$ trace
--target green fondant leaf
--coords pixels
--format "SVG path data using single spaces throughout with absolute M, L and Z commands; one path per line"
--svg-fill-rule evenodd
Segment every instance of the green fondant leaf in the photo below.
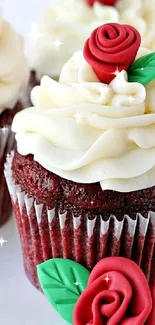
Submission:
M 70 323 L 72 323 L 72 316 L 73 310 L 78 299 L 81 294 L 85 289 L 87 285 L 88 279 L 90 274 L 88 270 L 81 265 L 73 261 L 66 259 L 51 259 L 37 266 L 37 270 L 38 276 L 40 283 L 42 289 L 49 301 L 58 312 L 64 319 Z
M 140 58 L 135 61 L 130 67 L 128 71 L 128 81 L 131 82 L 138 82 L 144 85 L 144 86 L 146 85 L 154 79 L 155 79 L 155 52 L 152 52 Z

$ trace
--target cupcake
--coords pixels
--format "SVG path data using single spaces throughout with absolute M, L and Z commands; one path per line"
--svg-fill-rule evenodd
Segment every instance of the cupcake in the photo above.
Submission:
M 12 27 L 2 16 L 2 12 L 1 11 L 0 20 L 0 76 L 1 80 L 0 87 L 0 226 L 7 219 L 10 214 L 11 208 L 11 204 L 10 199 L 5 180 L 3 171 L 4 167 L 5 158 L 8 152 L 14 148 L 15 141 L 14 136 L 10 128 L 13 118 L 16 113 L 22 109 L 22 104 L 20 100 L 20 96 L 21 92 L 26 84 L 28 80 L 28 68 L 24 54 L 23 49 L 23 43 L 21 37 L 16 33 Z
M 31 70 L 30 86 L 31 88 L 39 83 L 42 76 L 47 75 L 57 80 L 58 80 L 60 73 L 65 62 L 72 56 L 75 51 L 82 49 L 84 42 L 95 28 L 107 22 L 116 22 L 132 24 L 140 31 L 142 38 L 142 46 L 143 46 L 151 50 L 155 50 L 155 38 L 154 23 L 155 7 L 153 1 L 133 0 L 102 0 L 98 1 L 94 0 L 70 0 L 60 1 L 56 0 L 51 6 L 45 10 L 40 21 L 35 25 L 32 26 L 32 34 L 35 40 L 30 46 L 31 50 L 29 54 L 29 62 Z
M 64 66 L 58 82 L 46 76 L 42 78 L 40 86 L 36 86 L 32 92 L 32 101 L 34 106 L 19 112 L 14 119 L 12 129 L 16 133 L 17 149 L 8 158 L 5 167 L 5 173 L 11 197 L 21 240 L 25 270 L 32 283 L 38 288 L 40 287 L 38 279 L 36 266 L 52 258 L 62 258 L 76 261 L 90 270 L 101 260 L 106 257 L 121 256 L 136 263 L 143 272 L 148 282 L 152 286 L 155 282 L 154 270 L 155 266 L 155 166 L 155 106 L 154 102 L 155 74 L 155 53 L 141 47 L 141 38 L 139 32 L 132 26 L 113 23 L 103 25 L 93 31 L 89 39 L 85 43 L 83 51 L 77 51 Z
M 152 51 L 155 51 L 155 36 L 154 23 L 155 9 L 155 5 L 154 0 L 140 0 L 136 1 L 132 0 L 118 0 L 117 4 L 116 2 L 116 7 L 120 15 L 120 21 L 124 23 L 132 24 L 141 34 L 142 40 L 142 46 Z
M 29 54 L 29 62 L 31 69 L 30 85 L 33 87 L 34 85 L 39 83 L 42 76 L 47 75 L 57 80 L 58 80 L 61 70 L 65 62 L 72 56 L 75 51 L 82 49 L 85 40 L 96 27 L 104 23 L 112 21 L 117 23 L 119 19 L 119 14 L 117 10 L 114 6 L 109 6 L 103 5 L 103 1 L 93 1 L 93 3 L 88 0 L 66 0 L 62 2 L 61 0 L 55 0 L 50 7 L 43 12 L 41 20 L 36 25 L 32 24 L 32 34 L 36 34 L 35 42 L 31 44 L 31 50 Z M 106 4 L 110 4 L 111 0 L 105 0 Z

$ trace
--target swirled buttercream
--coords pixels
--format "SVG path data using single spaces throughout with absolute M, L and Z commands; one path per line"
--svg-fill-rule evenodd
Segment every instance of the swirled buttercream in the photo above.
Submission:
M 102 189 L 110 189 L 124 192 L 137 190 L 149 187 L 155 185 L 155 133 L 154 92 L 155 86 L 154 82 L 150 83 L 146 89 L 141 83 L 129 83 L 127 80 L 127 73 L 123 70 L 115 77 L 109 85 L 99 82 L 91 67 L 84 59 L 81 51 L 75 53 L 71 59 L 66 63 L 61 73 L 59 83 L 46 76 L 42 78 L 40 86 L 34 88 L 32 92 L 32 99 L 34 106 L 23 111 L 17 114 L 13 123 L 13 131 L 17 133 L 16 136 L 19 154 L 25 155 L 30 153 L 34 155 L 34 159 L 47 169 L 63 177 L 76 182 L 89 183 L 100 182 Z M 140 49 L 138 56 L 145 53 L 145 49 Z
M 0 113 L 7 108 L 13 108 L 19 98 L 20 94 L 28 79 L 28 66 L 24 55 L 23 46 L 23 41 L 21 37 L 17 34 L 8 22 L 1 17 L 3 15 L 0 15 Z

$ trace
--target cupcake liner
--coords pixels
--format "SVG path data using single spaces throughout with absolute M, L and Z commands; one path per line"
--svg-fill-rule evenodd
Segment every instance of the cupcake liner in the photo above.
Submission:
M 109 256 L 122 256 L 134 260 L 143 270 L 149 282 L 155 283 L 155 212 L 151 211 L 145 211 L 144 216 L 140 213 L 136 213 L 131 216 L 125 215 L 106 215 L 106 222 L 103 215 L 95 215 L 94 212 L 85 212 L 77 211 L 75 207 L 60 202 L 55 204 L 50 211 L 44 204 L 38 204 L 34 198 L 23 191 L 20 186 L 15 184 L 12 178 L 12 172 L 11 168 L 12 164 L 13 154 L 8 158 L 5 167 L 5 174 L 15 213 L 21 240 L 25 270 L 29 278 L 34 285 L 39 288 L 36 270 L 36 265 L 41 263 L 46 260 L 52 258 L 61 257 L 75 260 L 90 269 L 102 258 Z
M 37 79 L 37 75 L 35 70 L 31 70 L 30 73 L 29 84 L 28 82 L 27 90 L 28 106 L 32 106 L 31 96 L 31 92 L 34 87 L 40 85 L 40 81 Z
M 4 165 L 6 158 L 7 154 L 14 148 L 15 140 L 14 135 L 11 131 L 10 126 L 7 126 L 3 128 L 0 128 L 0 225 L 1 225 L 7 220 L 11 213 L 11 202 L 10 197 L 6 183 L 6 181 L 4 175 Z

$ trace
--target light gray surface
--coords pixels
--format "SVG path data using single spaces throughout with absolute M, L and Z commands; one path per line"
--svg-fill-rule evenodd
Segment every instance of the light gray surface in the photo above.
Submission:
M 33 287 L 27 278 L 25 274 L 22 266 L 22 262 L 19 239 L 14 220 L 12 217 L 7 224 L 0 228 L 0 237 L 3 236 L 3 239 L 8 240 L 8 242 L 4 243 L 3 248 L 0 247 L 0 324 L 5 325 L 67 325 L 67 323 L 61 319 L 61 318 L 48 302 L 43 294 Z
M 28 55 L 31 44 L 32 38 L 31 40 L 30 36 L 26 36 L 26 35 L 30 34 L 30 28 L 31 24 L 36 22 L 40 19 L 43 9 L 51 4 L 53 0 L 4 0 L 0 0 L 0 7 L 3 8 L 5 18 L 15 27 L 16 31 L 24 36 L 25 36 L 25 47 Z
M 3 248 L 0 247 L 0 324 L 5 325 L 66 325 L 67 323 L 61 319 L 61 318 L 49 304 L 43 294 L 36 290 L 27 279 L 22 266 L 22 261 L 19 241 L 18 236 L 13 218 L 7 223 L 7 224 L 0 229 L 0 238 L 2 234 L 4 240 L 5 239 L 9 241 L 3 245 Z M 38 19 L 41 13 L 41 10 L 52 1 L 48 0 L 0 0 L 0 4 L 4 9 L 5 16 L 15 27 L 17 31 L 24 35 L 29 33 L 30 29 L 30 24 Z M 26 37 L 26 42 L 28 46 L 29 39 Z
M 4 0 L 0 0 L 0 5 L 4 10 L 5 17 L 14 25 L 17 31 L 23 34 L 28 32 L 31 23 L 38 20 L 41 14 L 42 9 L 51 4 L 53 0 Z

